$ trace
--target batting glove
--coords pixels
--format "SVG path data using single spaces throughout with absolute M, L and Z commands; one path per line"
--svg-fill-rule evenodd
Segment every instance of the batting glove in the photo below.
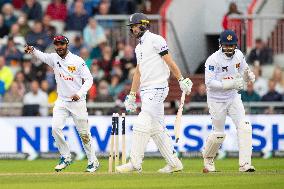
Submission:
M 253 72 L 251 71 L 249 67 L 246 67 L 244 71 L 244 81 L 246 82 L 250 82 L 248 81 L 254 82 L 255 80 L 255 76 Z
M 238 74 L 234 77 L 232 77 L 227 79 L 223 79 L 222 81 L 223 89 L 226 90 L 236 89 L 237 90 L 242 90 L 244 87 L 244 81 L 240 74 Z
M 183 78 L 183 77 L 177 81 L 179 81 L 179 84 L 182 91 L 186 93 L 188 95 L 190 94 L 193 83 L 192 82 L 189 78 Z
M 125 107 L 127 112 L 136 112 L 137 107 L 136 100 L 136 93 L 134 92 L 129 92 L 131 93 L 127 95 L 125 100 L 124 103 Z

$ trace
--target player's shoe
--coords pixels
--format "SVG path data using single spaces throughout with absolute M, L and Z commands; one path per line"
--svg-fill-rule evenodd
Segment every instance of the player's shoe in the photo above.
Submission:
M 100 165 L 98 161 L 94 161 L 96 162 L 93 162 L 89 164 L 88 165 L 86 169 L 86 172 L 88 172 L 92 173 L 98 170 L 98 169 Z
M 128 162 L 128 163 L 118 166 L 115 168 L 117 173 L 127 173 L 134 172 L 136 171 L 140 173 L 141 171 L 142 173 L 142 168 L 138 169 L 134 168 L 131 162 Z
M 173 167 L 167 164 L 165 167 L 158 170 L 159 173 L 169 173 L 178 172 L 183 170 L 183 166 L 180 160 L 178 158 L 177 165 L 174 167 Z
M 204 166 L 203 173 L 214 172 L 216 172 L 214 161 L 214 158 L 204 158 Z
M 250 165 L 248 163 L 244 164 L 244 165 L 239 167 L 239 171 L 242 172 L 255 172 L 256 171 L 254 167 L 255 166 Z
M 64 169 L 72 163 L 71 158 L 67 158 L 61 157 L 59 162 L 58 165 L 55 166 L 55 171 L 57 171 L 58 172 L 63 170 Z

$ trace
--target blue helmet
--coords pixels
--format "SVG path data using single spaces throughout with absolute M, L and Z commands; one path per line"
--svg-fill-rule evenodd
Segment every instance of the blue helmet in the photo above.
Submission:
M 133 33 L 132 26 L 137 24 L 141 24 L 140 29 L 141 31 L 138 36 L 135 37 L 139 38 L 142 37 L 142 36 L 147 29 L 149 29 L 150 25 L 150 22 L 145 14 L 141 13 L 136 13 L 132 14 L 129 18 L 129 23 L 126 25 L 130 27 L 130 32 Z
M 235 32 L 231 30 L 224 30 L 220 35 L 220 48 L 222 48 L 222 51 L 226 56 L 231 57 L 233 56 L 237 47 L 238 40 L 237 36 Z

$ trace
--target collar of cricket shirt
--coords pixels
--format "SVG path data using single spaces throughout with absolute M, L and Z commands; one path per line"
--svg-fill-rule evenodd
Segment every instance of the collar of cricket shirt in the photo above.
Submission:
M 148 35 L 149 34 L 149 30 L 146 30 L 143 35 L 139 40 L 139 43 L 142 44 L 143 44 L 143 43 L 145 39 L 147 34 Z

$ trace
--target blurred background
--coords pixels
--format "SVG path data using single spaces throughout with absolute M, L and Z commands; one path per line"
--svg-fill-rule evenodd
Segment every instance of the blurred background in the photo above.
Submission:
M 70 39 L 69 51 L 82 57 L 93 75 L 94 83 L 87 96 L 87 105 L 89 113 L 92 119 L 98 119 L 116 112 L 123 112 L 123 102 L 125 97 L 129 92 L 136 62 L 134 49 L 137 42 L 132 38 L 126 25 L 129 15 L 135 12 L 142 12 L 148 15 L 151 26 L 150 30 L 166 38 L 172 55 L 184 74 L 192 79 L 194 85 L 191 95 L 187 97 L 184 112 L 186 121 L 192 119 L 197 123 L 203 118 L 208 119 L 200 128 L 212 128 L 206 102 L 206 89 L 204 83 L 204 64 L 208 56 L 219 48 L 218 38 L 221 31 L 225 29 L 233 29 L 237 34 L 239 39 L 238 46 L 246 56 L 248 64 L 256 75 L 256 82 L 240 92 L 245 105 L 246 111 L 254 122 L 254 145 L 258 147 L 258 151 L 267 151 L 266 155 L 270 156 L 271 152 L 284 150 L 283 118 L 284 106 L 284 0 L 184 0 L 0 0 L 0 125 L 2 136 L 9 137 L 7 124 L 16 129 L 11 136 L 16 137 L 11 148 L 7 147 L 1 141 L 0 152 L 26 152 L 29 147 L 24 148 L 20 145 L 29 145 L 36 151 L 51 151 L 56 148 L 45 148 L 47 142 L 38 143 L 42 136 L 37 134 L 37 125 L 44 122 L 38 120 L 47 120 L 46 127 L 50 129 L 50 123 L 53 105 L 57 98 L 56 87 L 53 70 L 48 66 L 28 55 L 23 52 L 24 45 L 29 44 L 44 52 L 54 52 L 52 40 L 55 35 L 62 34 Z M 170 85 L 170 92 L 165 104 L 165 113 L 170 116 L 166 118 L 171 123 L 176 113 L 181 92 L 177 81 L 172 76 L 169 81 Z M 195 147 L 194 149 L 180 146 L 185 151 L 200 151 L 206 132 L 202 136 L 202 143 L 191 135 L 184 125 L 184 138 L 192 139 L 188 143 Z M 106 151 L 107 147 L 103 148 L 98 141 L 99 151 Z M 106 128 L 110 123 L 110 118 L 105 118 Z M 108 129 L 105 136 L 107 146 Z M 34 126 L 23 126 L 28 123 Z M 172 129 L 172 124 L 167 126 Z

